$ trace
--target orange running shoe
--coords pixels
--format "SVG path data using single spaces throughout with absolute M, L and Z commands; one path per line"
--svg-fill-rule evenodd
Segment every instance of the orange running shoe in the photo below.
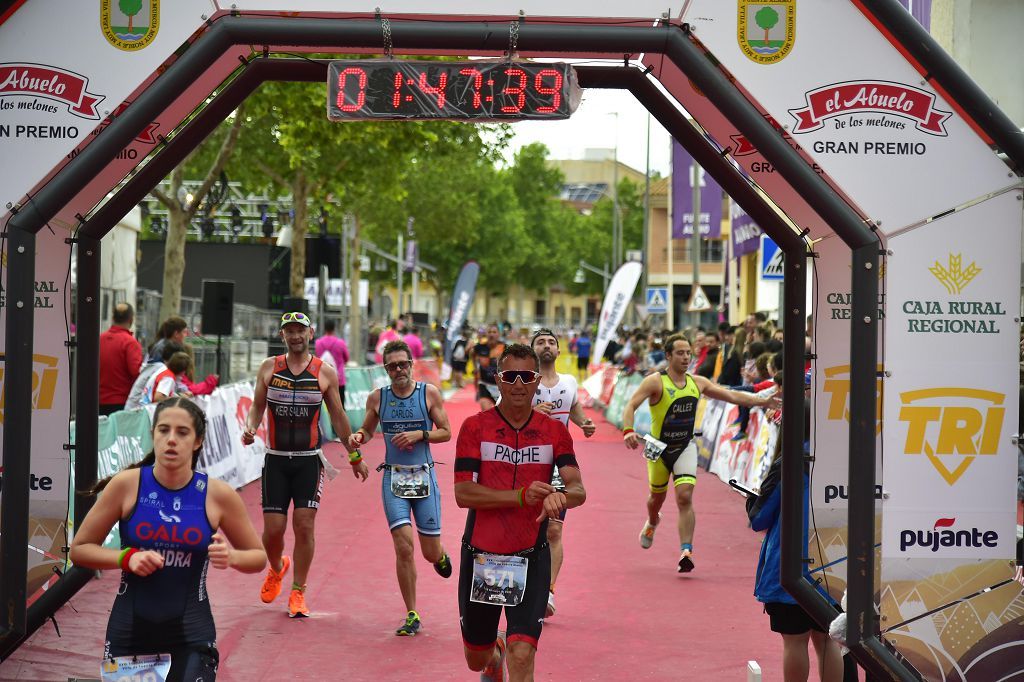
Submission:
M 499 657 L 497 664 L 491 663 L 481 671 L 480 682 L 505 682 L 506 637 L 505 633 L 498 631 L 495 644 L 498 651 Z
M 288 604 L 288 614 L 290 618 L 303 617 L 309 617 L 310 612 L 306 605 L 303 591 L 297 589 L 293 589 L 290 594 Z
M 260 597 L 264 603 L 271 603 L 280 594 L 282 581 L 290 565 L 291 561 L 288 556 L 282 556 L 282 567 L 280 572 L 275 571 L 272 566 L 268 568 L 267 575 L 261 588 Z

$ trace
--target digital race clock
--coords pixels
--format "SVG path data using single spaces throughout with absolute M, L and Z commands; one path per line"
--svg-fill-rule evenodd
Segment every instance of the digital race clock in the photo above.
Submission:
M 574 69 L 566 63 L 546 63 L 495 61 L 448 62 L 397 60 L 343 60 L 330 62 L 328 73 L 328 118 L 335 121 L 352 120 L 422 119 L 491 120 L 555 120 L 568 118 L 579 104 L 581 92 Z

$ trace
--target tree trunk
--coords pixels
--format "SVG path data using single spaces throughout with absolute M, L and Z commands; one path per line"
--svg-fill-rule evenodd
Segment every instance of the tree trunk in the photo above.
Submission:
M 353 232 L 349 248 L 344 250 L 344 257 L 349 259 L 349 268 L 350 280 L 348 284 L 350 295 L 348 344 L 350 348 L 350 358 L 354 359 L 360 365 L 364 364 L 365 352 L 363 348 L 363 326 L 358 294 L 361 275 L 359 253 L 359 219 L 355 216 L 352 222 Z
M 160 323 L 169 317 L 180 313 L 183 276 L 185 268 L 185 259 L 184 252 L 189 221 L 187 212 L 177 205 L 173 204 L 168 207 L 169 214 L 168 227 L 165 244 L 163 286 L 159 318 Z
M 290 281 L 289 288 L 291 297 L 303 297 L 306 259 L 305 240 L 308 217 L 307 201 L 311 188 L 303 169 L 298 169 L 292 181 L 291 186 L 293 199 L 294 217 L 292 228 L 292 235 Z
M 134 15 L 128 15 L 128 32 L 129 34 L 133 33 L 133 21 Z

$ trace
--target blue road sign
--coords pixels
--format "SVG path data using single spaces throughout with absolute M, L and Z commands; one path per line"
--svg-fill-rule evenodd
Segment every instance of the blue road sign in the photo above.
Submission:
M 761 274 L 762 280 L 769 281 L 782 281 L 784 278 L 784 253 L 774 241 L 766 235 L 762 235 L 760 254 Z
M 663 314 L 667 312 L 667 307 L 668 291 L 667 287 L 648 287 L 646 291 L 646 300 L 647 312 L 651 314 Z

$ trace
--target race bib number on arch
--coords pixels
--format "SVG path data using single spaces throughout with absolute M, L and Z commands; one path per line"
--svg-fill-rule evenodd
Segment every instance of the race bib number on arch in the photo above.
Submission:
M 429 469 L 422 466 L 411 467 L 393 466 L 391 473 L 391 492 L 398 497 L 406 499 L 417 499 L 427 497 L 430 493 L 430 480 Z
M 473 579 L 470 598 L 473 602 L 502 606 L 518 606 L 523 598 L 526 586 L 528 561 L 525 557 L 479 553 L 474 555 L 473 570 Z
M 104 660 L 101 667 L 101 682 L 165 682 L 171 666 L 171 654 L 154 654 L 150 655 L 124 656 Z

